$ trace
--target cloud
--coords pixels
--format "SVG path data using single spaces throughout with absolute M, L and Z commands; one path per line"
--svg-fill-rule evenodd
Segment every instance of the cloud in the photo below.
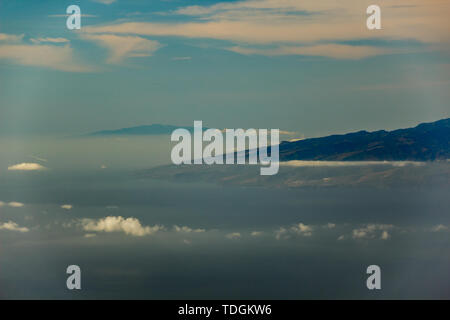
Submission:
M 291 227 L 291 230 L 300 235 L 308 237 L 312 235 L 312 227 L 304 224 L 303 223 L 299 223 Z
M 341 241 L 345 239 L 345 236 L 344 235 L 340 235 L 337 239 L 339 241 Z
M 332 229 L 336 227 L 336 224 L 334 223 L 328 223 L 325 227 L 329 229 Z
M 229 239 L 239 239 L 241 238 L 241 234 L 237 232 L 233 232 L 233 233 L 226 234 L 226 236 L 225 237 Z
M 290 161 L 280 162 L 280 166 L 301 167 L 337 167 L 360 166 L 383 165 L 387 165 L 397 167 L 402 167 L 410 165 L 415 166 L 424 166 L 426 162 L 408 161 L 311 161 L 294 160 Z
M 43 166 L 37 163 L 22 163 L 14 165 L 8 167 L 8 170 L 13 171 L 34 171 L 43 170 L 47 169 Z
M 372 46 L 343 45 L 341 44 L 322 44 L 324 45 L 300 46 L 281 46 L 274 49 L 246 48 L 237 46 L 228 48 L 230 51 L 241 54 L 248 55 L 282 56 L 285 55 L 296 55 L 315 56 L 338 59 L 351 59 L 355 60 L 380 55 L 391 54 L 405 52 L 404 50 L 383 48 Z
M 84 34 L 80 37 L 85 40 L 93 41 L 106 48 L 109 50 L 109 56 L 107 60 L 108 63 L 118 63 L 127 58 L 134 57 L 147 57 L 152 55 L 152 54 L 163 46 L 157 40 L 150 40 L 136 36 L 121 36 L 109 34 Z
M 71 210 L 73 207 L 73 206 L 69 204 L 66 204 L 59 206 L 63 209 L 67 210 Z
M 163 227 L 158 225 L 152 226 L 142 226 L 139 220 L 135 218 L 124 218 L 121 216 L 109 216 L 98 220 L 88 219 L 82 219 L 81 223 L 83 230 L 93 232 L 91 231 L 102 232 L 122 232 L 128 235 L 137 236 L 143 236 L 152 234 L 159 231 L 163 229 Z
M 390 237 L 390 233 L 389 235 L 388 231 L 383 231 L 381 235 L 380 239 L 385 240 L 389 239 Z
M 0 60 L 4 59 L 15 64 L 27 66 L 42 67 L 60 71 L 73 72 L 86 72 L 93 71 L 93 68 L 87 67 L 76 63 L 75 60 L 72 48 L 69 44 L 63 46 L 46 44 L 46 45 L 37 44 L 31 45 L 25 43 L 11 44 L 0 44 Z
M 366 13 L 367 3 L 350 0 L 337 1 L 333 0 L 318 1 L 314 0 L 297 1 L 283 0 L 245 0 L 247 1 L 225 2 L 202 6 L 198 5 L 181 7 L 169 14 L 186 16 L 190 19 L 180 19 L 176 22 L 157 23 L 153 22 L 123 22 L 83 28 L 86 33 L 105 33 L 152 36 L 165 36 L 212 39 L 228 41 L 238 45 L 232 50 L 244 54 L 287 55 L 309 55 L 343 59 L 359 59 L 376 55 L 396 53 L 397 51 L 384 45 L 358 45 L 358 40 L 367 39 L 394 41 L 399 40 L 413 40 L 424 43 L 430 47 L 445 42 L 450 42 L 450 36 L 445 30 L 450 29 L 450 23 L 446 13 L 450 8 L 450 2 L 439 0 L 408 0 L 413 6 L 403 7 L 407 0 L 379 0 L 377 4 L 382 8 L 382 30 L 371 31 L 366 28 Z M 348 45 L 348 41 L 354 41 L 354 45 Z M 273 45 L 273 49 L 267 49 L 267 45 Z
M 205 232 L 205 229 L 193 229 L 187 226 L 184 226 L 180 227 L 176 225 L 174 225 L 174 230 L 177 232 L 194 233 L 198 233 Z
M 19 208 L 24 206 L 24 204 L 20 202 L 16 202 L 12 201 L 14 202 L 9 202 L 7 205 L 14 208 Z
M 282 227 L 279 228 L 279 229 L 275 231 L 275 236 L 276 240 L 280 240 L 282 237 L 286 237 L 286 235 L 288 231 L 288 230 Z
M 96 234 L 92 233 L 86 233 L 88 234 L 84 234 L 84 238 L 91 238 L 96 237 Z
M 191 60 L 192 58 L 188 56 L 184 57 L 173 57 L 172 60 L 177 61 L 182 61 Z
M 92 0 L 95 2 L 107 5 L 109 5 L 117 1 L 115 0 Z
M 0 33 L 0 41 L 7 42 L 21 42 L 24 36 L 24 34 L 16 35 L 12 34 L 8 34 Z
M 25 227 L 19 227 L 17 223 L 11 221 L 1 224 L 0 225 L 0 230 L 6 230 L 20 232 L 22 233 L 29 232 L 29 229 Z
M 23 203 L 17 202 L 12 202 L 6 203 L 2 201 L 0 201 L 0 207 L 2 207 L 6 205 L 7 206 L 15 208 L 23 207 L 24 205 Z
M 364 227 L 355 229 L 352 231 L 352 235 L 353 239 L 355 239 L 374 238 L 377 231 L 381 231 L 381 235 L 380 238 L 384 240 L 388 239 L 390 236 L 387 230 L 393 229 L 393 225 L 379 224 L 369 224 Z
M 448 230 L 448 227 L 442 224 L 438 224 L 440 225 L 437 225 L 431 229 L 433 233 L 434 232 L 437 232 L 444 231 Z
M 260 231 L 253 231 L 252 233 L 251 231 L 251 236 L 255 237 L 260 236 L 264 233 Z
M 65 43 L 70 42 L 68 39 L 64 38 L 52 38 L 49 37 L 45 38 L 33 38 L 29 40 L 32 42 L 38 44 L 43 42 L 52 43 Z

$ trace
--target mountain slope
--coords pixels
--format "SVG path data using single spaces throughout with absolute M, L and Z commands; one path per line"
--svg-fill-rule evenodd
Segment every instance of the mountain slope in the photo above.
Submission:
M 307 139 L 293 142 L 282 142 L 280 145 L 280 161 L 300 160 L 354 161 L 367 160 L 402 160 L 421 161 L 442 160 L 450 158 L 450 118 L 430 123 L 423 123 L 413 128 L 403 129 L 388 131 L 383 130 L 372 132 L 362 131 L 340 135 L 334 135 L 318 138 Z

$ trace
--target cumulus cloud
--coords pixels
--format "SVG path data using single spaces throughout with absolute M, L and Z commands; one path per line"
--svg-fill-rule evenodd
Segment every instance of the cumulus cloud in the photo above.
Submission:
M 8 170 L 13 171 L 33 171 L 44 170 L 47 168 L 37 163 L 20 163 L 8 167 Z
M 29 232 L 29 229 L 25 227 L 18 227 L 20 226 L 16 223 L 11 221 L 10 221 L 0 224 L 0 230 L 6 230 L 20 232 L 22 233 Z
M 121 36 L 110 34 L 83 34 L 81 37 L 86 40 L 93 41 L 108 49 L 110 54 L 106 62 L 114 64 L 122 62 L 125 58 L 136 57 L 147 57 L 152 55 L 152 54 L 163 46 L 157 40 L 150 40 L 137 36 Z
M 66 210 L 70 210 L 74 207 L 72 205 L 68 204 L 64 204 L 60 206 L 61 208 Z
M 121 216 L 109 216 L 98 220 L 88 219 L 82 219 L 81 223 L 83 230 L 93 232 L 122 232 L 128 235 L 137 236 L 143 236 L 152 234 L 159 231 L 163 229 L 163 227 L 158 225 L 152 226 L 143 226 L 138 219 L 132 217 L 128 218 L 125 218 Z
M 311 226 L 306 225 L 302 223 L 295 224 L 297 225 L 292 226 L 291 230 L 298 234 L 303 235 L 301 236 L 306 236 L 308 237 L 312 235 L 312 230 L 313 230 Z
M 241 238 L 241 234 L 238 232 L 234 232 L 232 233 L 226 234 L 226 236 L 225 237 L 229 239 L 239 239 Z
M 352 231 L 352 235 L 353 239 L 367 239 L 374 238 L 377 232 L 377 231 L 381 231 L 380 239 L 386 240 L 391 237 L 390 236 L 388 232 L 388 230 L 392 229 L 394 225 L 380 224 L 369 224 L 365 226 L 364 227 L 355 229 Z
M 176 225 L 174 225 L 174 229 L 176 232 L 193 233 L 198 233 L 205 232 L 205 229 L 193 229 L 187 226 L 184 226 L 180 227 Z
M 252 233 L 251 231 L 251 236 L 255 237 L 260 236 L 264 233 L 260 231 L 253 231 Z

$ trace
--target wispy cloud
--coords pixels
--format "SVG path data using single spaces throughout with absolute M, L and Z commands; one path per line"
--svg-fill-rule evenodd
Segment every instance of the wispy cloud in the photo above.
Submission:
M 30 39 L 30 41 L 37 44 L 42 43 L 66 43 L 70 42 L 68 39 L 60 37 L 58 38 L 45 37 L 47 38 L 34 38 Z
M 199 233 L 207 231 L 204 229 L 193 229 L 187 226 L 184 226 L 180 227 L 176 225 L 174 225 L 174 229 L 176 232 L 193 233 Z
M 95 2 L 107 5 L 109 5 L 117 1 L 118 0 L 92 0 Z
M 62 71 L 73 72 L 89 72 L 94 70 L 93 68 L 77 63 L 73 53 L 72 47 L 68 44 L 61 46 L 60 43 L 44 44 L 29 44 L 22 41 L 17 43 L 4 43 L 0 42 L 0 60 L 6 60 L 18 65 L 41 67 Z M 6 35 L 10 37 L 14 37 L 14 35 Z
M 430 230 L 433 232 L 437 232 L 444 231 L 448 230 L 448 227 L 442 224 L 438 224 L 440 225 L 437 225 Z
M 108 49 L 110 54 L 107 60 L 108 63 L 118 63 L 122 61 L 126 58 L 135 57 L 147 57 L 152 55 L 152 54 L 163 46 L 157 40 L 150 40 L 136 36 L 121 36 L 109 34 L 83 34 L 81 39 L 93 41 Z
M 450 29 L 450 23 L 446 13 L 450 8 L 450 2 L 439 0 L 380 0 L 377 4 L 389 14 L 382 14 L 382 30 L 371 31 L 365 28 L 367 3 L 350 0 L 337 1 L 331 0 L 318 1 L 314 0 L 297 1 L 283 0 L 248 0 L 233 2 L 224 2 L 212 5 L 198 5 L 181 7 L 169 13 L 173 15 L 183 15 L 189 17 L 189 21 L 160 23 L 150 22 L 122 22 L 99 26 L 87 26 L 83 32 L 155 36 L 169 36 L 189 38 L 203 38 L 229 41 L 239 45 L 230 48 L 234 51 L 244 54 L 283 55 L 307 55 L 346 59 L 359 59 L 376 55 L 403 52 L 385 46 L 375 45 L 357 45 L 359 39 L 380 39 L 392 41 L 410 39 L 429 44 L 437 44 L 450 41 L 450 35 L 444 31 Z M 350 40 L 356 40 L 355 45 L 341 44 Z M 267 49 L 266 45 L 273 45 L 274 49 Z M 405 7 L 406 2 L 413 5 Z

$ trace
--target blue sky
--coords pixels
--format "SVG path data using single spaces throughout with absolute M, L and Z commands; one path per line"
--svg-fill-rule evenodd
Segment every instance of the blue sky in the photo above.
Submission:
M 63 135 L 153 123 L 188 125 L 199 119 L 208 127 L 278 128 L 296 132 L 305 137 L 365 129 L 371 130 L 404 127 L 449 116 L 450 76 L 448 1 L 434 0 L 410 0 L 378 1 L 382 11 L 382 30 L 369 31 L 365 26 L 367 1 L 301 1 L 279 0 L 213 1 L 100 1 L 85 0 L 81 1 L 1 1 L 0 9 L 0 134 L 22 134 L 26 133 Z M 70 4 L 80 5 L 82 16 L 82 30 L 67 30 L 65 12 Z

